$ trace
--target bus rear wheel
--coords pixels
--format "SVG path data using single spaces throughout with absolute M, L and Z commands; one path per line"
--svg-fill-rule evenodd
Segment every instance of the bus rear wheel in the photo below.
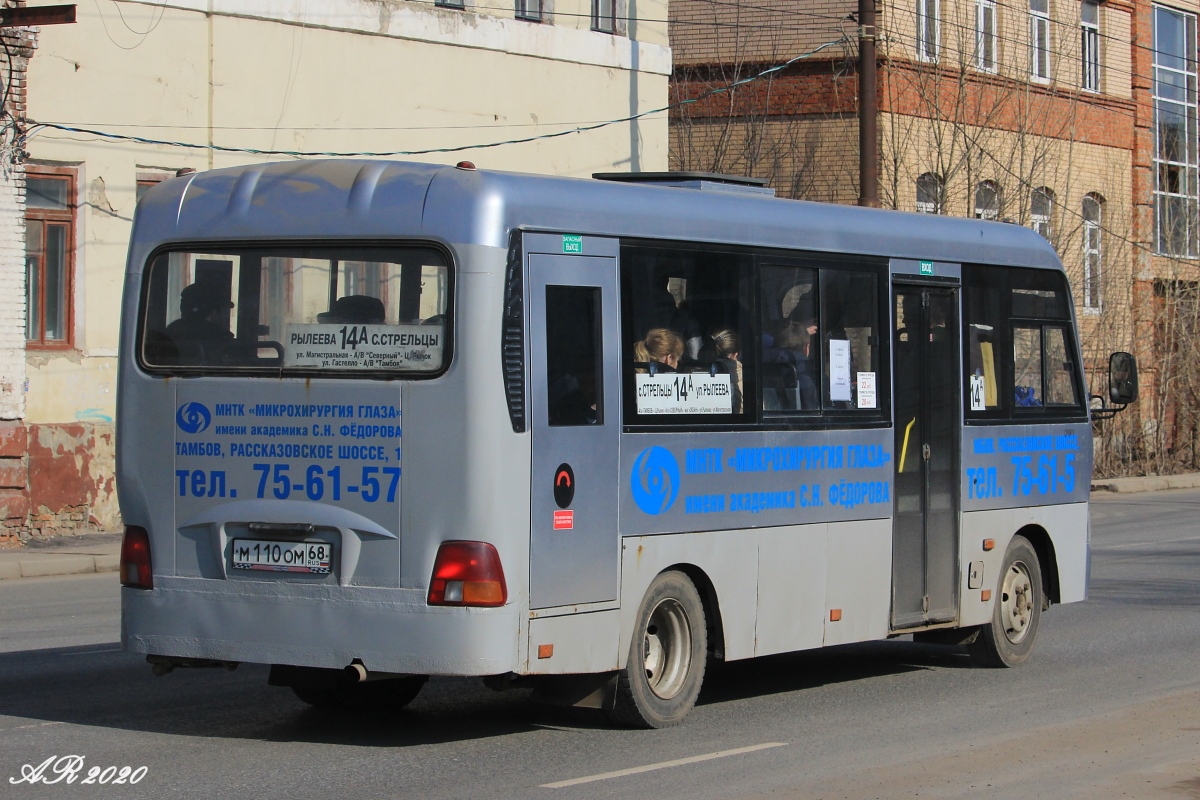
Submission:
M 991 623 L 980 628 L 979 635 L 970 646 L 972 659 L 981 666 L 998 667 L 1014 667 L 1026 661 L 1032 651 L 1038 630 L 1044 599 L 1041 568 L 1037 554 L 1028 540 L 1019 535 L 1013 537 L 1006 551 Z
M 368 711 L 377 709 L 396 710 L 403 708 L 414 700 L 428 679 L 424 674 L 355 684 L 340 682 L 327 686 L 293 686 L 293 692 L 301 700 L 317 708 L 344 711 Z
M 639 607 L 626 668 L 618 674 L 614 707 L 609 712 L 610 718 L 617 723 L 633 727 L 652 728 L 670 727 L 682 721 L 696 702 L 704 678 L 707 641 L 704 609 L 695 586 L 684 573 L 671 571 L 659 574 L 651 584 Z

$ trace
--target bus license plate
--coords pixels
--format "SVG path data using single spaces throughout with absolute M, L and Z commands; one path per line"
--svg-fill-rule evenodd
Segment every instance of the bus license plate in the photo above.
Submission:
M 263 540 L 237 539 L 233 541 L 232 564 L 234 568 L 240 569 L 327 574 L 331 572 L 333 546 L 329 543 L 315 542 L 286 542 Z

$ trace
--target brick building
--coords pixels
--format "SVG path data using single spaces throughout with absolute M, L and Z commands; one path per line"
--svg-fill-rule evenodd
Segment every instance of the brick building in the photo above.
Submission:
M 885 208 L 1013 221 L 1036 229 L 1055 245 L 1071 277 L 1092 390 L 1100 392 L 1107 354 L 1114 350 L 1134 350 L 1142 366 L 1144 395 L 1136 414 L 1127 414 L 1100 430 L 1098 465 L 1104 471 L 1160 471 L 1197 467 L 1197 415 L 1200 354 L 1195 348 L 1200 222 L 1195 91 L 1197 4 L 1114 0 L 880 0 L 877 4 L 879 197 Z M 671 120 L 671 167 L 766 177 L 782 196 L 845 203 L 859 199 L 857 0 L 825 0 L 813 3 L 676 0 L 671 4 L 672 101 L 698 100 L 675 108 Z
M 25 333 L 25 292 L 26 258 L 24 236 L 24 222 L 26 211 L 26 192 L 20 121 L 25 116 L 27 67 L 36 45 L 36 33 L 26 28 L 0 28 L 6 57 L 0 73 L 3 89 L 0 140 L 0 541 L 5 540 L 12 527 L 8 521 L 27 520 L 29 515 L 28 488 L 29 481 L 28 432 L 24 425 L 26 368 Z M 2 8 L 11 8 L 19 4 L 6 0 Z

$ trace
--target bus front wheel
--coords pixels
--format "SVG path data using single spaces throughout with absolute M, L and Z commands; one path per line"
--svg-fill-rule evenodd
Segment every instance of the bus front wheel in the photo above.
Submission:
M 1028 540 L 1019 535 L 1013 537 L 1006 551 L 991 622 L 981 627 L 979 634 L 971 646 L 971 654 L 974 661 L 982 666 L 1001 667 L 1014 667 L 1027 660 L 1035 642 L 1044 600 L 1040 563 L 1037 554 Z
M 626 668 L 618 674 L 614 707 L 609 712 L 610 718 L 621 724 L 645 728 L 661 728 L 679 724 L 694 705 L 703 681 L 707 648 L 704 609 L 695 586 L 684 573 L 672 571 L 659 574 L 651 584 L 639 607 Z

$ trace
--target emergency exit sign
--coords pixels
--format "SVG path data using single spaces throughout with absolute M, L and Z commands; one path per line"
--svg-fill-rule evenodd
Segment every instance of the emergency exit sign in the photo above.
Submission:
M 920 275 L 934 275 L 934 265 L 932 261 L 920 261 Z
M 563 235 L 562 240 L 562 252 L 565 254 L 583 254 L 583 237 L 580 235 Z

